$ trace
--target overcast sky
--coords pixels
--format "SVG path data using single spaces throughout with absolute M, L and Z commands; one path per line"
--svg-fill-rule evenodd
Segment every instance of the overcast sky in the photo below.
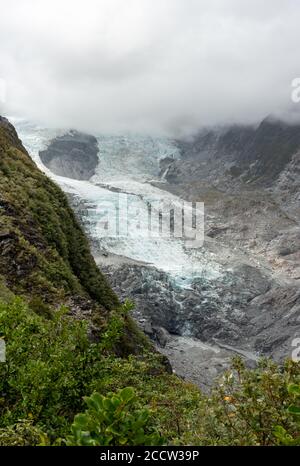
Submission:
M 151 133 L 162 132 L 175 136 L 205 125 L 235 122 L 256 122 L 268 114 L 285 111 L 291 104 L 291 80 L 300 75 L 300 0 L 28 0 L 0 0 L 0 79 L 7 81 L 7 95 L 5 107 L 0 102 L 0 113 L 19 115 L 52 126 L 74 127 L 91 131 L 141 131 Z

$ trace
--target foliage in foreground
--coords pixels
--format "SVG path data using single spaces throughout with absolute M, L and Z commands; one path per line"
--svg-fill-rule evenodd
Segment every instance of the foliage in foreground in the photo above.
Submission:
M 67 309 L 62 308 L 53 312 L 51 318 L 33 311 L 25 302 L 18 298 L 8 303 L 0 303 L 0 336 L 6 341 L 6 363 L 0 363 L 0 437 L 5 435 L 4 429 L 10 429 L 10 432 L 20 432 L 20 421 L 30 421 L 31 425 L 45 433 L 52 444 L 57 438 L 65 438 L 70 432 L 70 427 L 75 415 L 84 410 L 84 397 L 96 391 L 105 397 L 110 392 L 122 389 L 131 384 L 136 388 L 135 410 L 149 408 L 149 418 L 160 412 L 160 428 L 168 432 L 171 438 L 177 433 L 177 427 L 163 400 L 159 406 L 156 401 L 161 391 L 165 391 L 165 399 L 172 400 L 167 394 L 174 393 L 173 387 L 178 387 L 177 411 L 182 412 L 187 399 L 191 396 L 190 390 L 176 377 L 166 373 L 162 357 L 152 352 L 121 359 L 115 355 L 115 347 L 123 344 L 126 314 L 130 305 L 127 304 L 113 314 L 100 341 L 95 343 L 89 342 L 86 322 L 75 320 L 67 315 Z M 200 395 L 194 386 L 191 392 Z M 157 427 L 157 419 L 155 419 L 153 429 Z
M 106 445 L 127 444 L 160 444 L 163 440 L 166 444 L 185 445 L 266 445 L 293 444 L 299 442 L 299 422 L 296 415 L 299 403 L 296 397 L 296 388 L 300 382 L 300 365 L 288 360 L 282 368 L 269 361 L 261 361 L 256 370 L 248 370 L 239 358 L 234 361 L 231 370 L 224 374 L 210 395 L 206 397 L 195 387 L 166 372 L 161 356 L 150 351 L 124 358 L 117 357 L 115 350 L 122 341 L 129 304 L 114 313 L 101 340 L 95 343 L 89 342 L 86 323 L 69 317 L 65 308 L 40 315 L 35 302 L 32 310 L 21 298 L 0 304 L 0 336 L 5 339 L 7 347 L 7 362 L 0 364 L 0 445 L 84 444 Z
M 288 391 L 290 395 L 294 397 L 295 404 L 290 405 L 288 409 L 289 413 L 294 417 L 298 427 L 298 436 L 293 436 L 282 426 L 276 426 L 274 432 L 279 441 L 282 445 L 291 446 L 300 446 L 300 384 L 290 384 L 288 387 Z
M 137 403 L 137 399 L 133 388 L 127 387 L 114 394 L 110 394 L 105 397 L 96 392 L 90 397 L 84 398 L 88 408 L 83 414 L 78 414 L 75 418 L 71 428 L 72 435 L 68 436 L 67 441 L 67 445 L 88 446 L 129 445 L 158 445 L 163 443 L 163 438 L 153 429 L 149 425 L 150 412 L 147 408 L 140 409 Z
M 210 444 L 212 439 L 213 444 L 240 445 L 277 445 L 279 442 L 275 432 L 275 426 L 282 426 L 293 438 L 297 438 L 299 434 L 299 429 L 292 414 L 289 410 L 289 406 L 293 403 L 294 399 L 288 388 L 289 384 L 300 381 L 300 369 L 299 364 L 287 360 L 282 368 L 270 360 L 260 360 L 257 369 L 247 369 L 240 358 L 234 358 L 232 368 L 223 375 L 218 386 L 206 401 L 207 413 L 205 420 L 206 431 L 200 443 Z

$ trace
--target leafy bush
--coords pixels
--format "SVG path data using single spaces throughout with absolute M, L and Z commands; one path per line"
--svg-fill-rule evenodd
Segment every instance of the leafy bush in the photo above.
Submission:
M 282 445 L 287 445 L 291 446 L 300 445 L 300 384 L 290 384 L 288 387 L 288 391 L 291 396 L 294 397 L 295 404 L 290 405 L 288 408 L 288 412 L 294 416 L 296 422 L 298 427 L 298 431 L 296 437 L 294 437 L 289 433 L 287 431 L 283 426 L 276 426 L 274 430 L 274 434 Z
M 162 445 L 163 439 L 154 429 L 149 426 L 150 422 L 150 413 L 148 409 L 140 409 L 133 388 L 128 387 L 119 391 L 115 394 L 110 394 L 105 397 L 96 392 L 90 397 L 85 397 L 85 401 L 88 407 L 85 413 L 76 415 L 72 428 L 72 435 L 67 438 L 67 445 L 93 446 L 124 445 Z
M 88 341 L 87 332 L 87 324 L 83 321 L 75 321 L 66 315 L 67 311 L 64 307 L 53 313 L 53 319 L 49 320 L 36 314 L 22 301 L 18 298 L 9 304 L 0 304 L 0 314 L 1 334 L 6 342 L 6 362 L 0 364 L 0 392 L 2 397 L 0 401 L 0 426 L 5 426 L 15 423 L 20 419 L 28 419 L 29 415 L 34 422 L 38 422 L 49 432 L 54 430 L 66 432 L 70 421 L 81 406 L 81 398 L 87 393 L 89 381 L 98 370 L 97 363 L 97 347 Z
M 292 414 L 287 408 L 293 403 L 293 395 L 288 389 L 288 384 L 300 382 L 300 365 L 291 361 L 287 361 L 282 368 L 270 360 L 261 360 L 257 368 L 252 370 L 247 369 L 241 358 L 234 358 L 231 370 L 225 373 L 210 397 L 205 401 L 205 414 L 202 429 L 203 436 L 197 440 L 202 444 L 243 445 L 275 445 L 279 443 L 274 431 L 276 425 L 282 425 L 293 439 L 297 437 L 298 428 Z
M 299 441 L 298 388 L 300 381 L 300 365 L 289 360 L 281 367 L 269 361 L 261 361 L 257 369 L 248 370 L 238 357 L 229 371 L 225 373 L 212 393 L 206 397 L 194 386 L 166 372 L 162 355 L 149 351 L 124 358 L 116 357 L 115 348 L 123 342 L 124 322 L 128 317 L 129 304 L 113 315 L 113 323 L 108 323 L 103 335 L 103 340 L 93 344 L 88 338 L 88 324 L 68 316 L 67 309 L 52 310 L 53 318 L 49 319 L 39 315 L 18 297 L 12 301 L 0 303 L 0 322 L 1 336 L 6 340 L 6 362 L 0 364 L 0 441 L 4 444 L 28 444 L 55 443 L 58 438 L 67 438 L 67 444 L 121 444 L 160 443 L 159 431 L 167 444 L 181 445 L 265 445 L 294 444 Z M 98 394 L 85 399 L 88 407 L 87 411 L 75 419 L 70 436 L 70 427 L 76 413 L 84 411 L 84 396 L 94 392 Z M 134 387 L 134 393 L 129 389 L 122 390 L 127 387 Z
M 129 313 L 134 307 L 133 303 L 128 300 L 126 300 L 124 304 L 116 310 L 111 312 L 107 321 L 106 327 L 101 337 L 101 349 L 105 351 L 106 350 L 111 350 L 115 349 L 116 344 L 118 344 L 120 340 L 124 335 L 126 323 L 125 319 Z
M 32 421 L 28 420 L 23 420 L 25 421 L 20 421 L 16 424 L 8 427 L 0 429 L 0 446 L 25 446 L 48 445 L 48 440 L 47 435 L 38 428 L 32 425 Z
M 53 313 L 49 305 L 45 304 L 42 299 L 38 297 L 35 297 L 30 300 L 29 305 L 30 309 L 34 311 L 37 314 L 46 318 L 47 319 L 53 319 Z
M 83 397 L 97 390 L 106 398 L 108 393 L 117 389 L 121 390 L 132 382 L 135 387 L 140 406 L 148 405 L 155 416 L 154 425 L 171 438 L 176 435 L 177 429 L 173 416 L 174 410 L 182 413 L 186 397 L 191 389 L 176 377 L 166 373 L 160 355 L 152 352 L 126 358 L 116 357 L 114 350 L 110 351 L 107 344 L 109 339 L 112 348 L 117 346 L 123 330 L 113 331 L 109 322 L 101 340 L 95 344 L 88 340 L 87 322 L 75 320 L 67 314 L 67 309 L 63 308 L 52 312 L 52 320 L 36 314 L 20 297 L 8 303 L 0 303 L 0 336 L 4 337 L 6 342 L 6 362 L 0 364 L 0 428 L 9 429 L 21 420 L 31 420 L 32 424 L 46 433 L 52 443 L 59 437 L 64 438 L 69 432 L 71 423 L 76 413 L 80 412 L 84 406 Z M 128 319 L 128 313 L 131 305 L 127 303 L 113 317 L 114 321 L 119 319 L 124 330 L 124 319 Z M 194 386 L 191 391 L 199 396 L 199 391 Z M 170 411 L 170 402 L 173 406 L 173 412 Z M 186 425 L 183 418 L 182 426 Z

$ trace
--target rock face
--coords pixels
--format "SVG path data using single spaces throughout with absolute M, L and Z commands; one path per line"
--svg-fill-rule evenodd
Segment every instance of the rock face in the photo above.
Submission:
M 8 143 L 20 150 L 24 152 L 26 152 L 20 139 L 19 138 L 17 133 L 15 129 L 5 117 L 0 116 L 0 128 L 2 128 L 2 130 L 5 130 L 5 140 L 4 142 L 4 137 L 1 141 L 3 145 Z
M 202 132 L 192 141 L 177 141 L 181 157 L 166 157 L 160 160 L 161 180 L 156 186 L 189 201 L 204 201 L 206 210 L 206 236 L 203 252 L 214 260 L 221 273 L 218 277 L 208 278 L 206 274 L 192 281 L 191 286 L 182 289 L 167 273 L 147 265 L 130 263 L 126 261 L 109 261 L 109 255 L 104 250 L 107 266 L 103 268 L 120 299 L 130 298 L 137 304 L 133 315 L 141 327 L 157 344 L 161 351 L 169 357 L 172 365 L 178 373 L 206 389 L 217 375 L 228 366 L 231 357 L 235 354 L 240 354 L 252 365 L 260 355 L 270 356 L 277 360 L 292 356 L 294 338 L 300 337 L 300 245 L 299 178 L 300 128 L 267 119 L 256 128 L 236 126 L 225 130 L 213 130 Z M 93 253 L 99 256 L 96 244 Z M 97 263 L 102 264 L 101 257 Z
M 300 150 L 298 150 L 293 156 L 290 162 L 286 165 L 284 169 L 280 174 L 274 187 L 274 191 L 277 192 L 285 209 L 296 219 L 299 220 L 300 218 Z
M 223 246 L 227 245 L 231 251 L 242 252 L 244 257 L 238 260 L 238 266 L 232 266 L 232 258 L 228 261 L 233 275 L 223 286 L 225 292 L 222 296 L 214 285 L 220 298 L 216 306 L 216 312 L 212 312 L 213 299 L 209 300 L 207 315 L 203 313 L 198 316 L 198 334 L 193 335 L 210 342 L 215 337 L 219 342 L 250 350 L 255 353 L 271 356 L 278 360 L 291 356 L 293 339 L 300 336 L 300 144 L 300 126 L 293 126 L 268 118 L 255 128 L 238 126 L 226 129 L 201 132 L 193 141 L 177 141 L 181 151 L 181 158 L 174 160 L 161 160 L 161 166 L 165 182 L 163 188 L 190 201 L 204 201 L 206 208 L 206 233 L 215 243 L 220 255 Z M 255 267 L 244 266 L 247 258 Z
M 184 181 L 188 182 L 202 179 L 211 180 L 214 185 L 227 181 L 231 177 L 248 183 L 253 182 L 265 187 L 272 185 L 273 181 L 277 179 L 284 169 L 291 161 L 294 155 L 300 148 L 300 126 L 288 124 L 269 117 L 256 127 L 235 126 L 226 128 L 202 131 L 191 141 L 177 141 L 182 156 L 180 160 L 162 160 L 161 165 L 162 171 L 168 170 L 164 178 L 171 183 L 175 183 Z
M 136 304 L 134 316 L 146 333 L 152 337 L 163 348 L 168 341 L 161 329 L 165 329 L 172 335 L 195 338 L 203 342 L 229 345 L 238 352 L 247 351 L 257 355 L 273 356 L 277 361 L 290 356 L 292 349 L 292 340 L 300 335 L 300 290 L 296 282 L 284 283 L 276 280 L 269 274 L 265 273 L 257 267 L 244 264 L 238 264 L 218 281 L 197 280 L 191 290 L 178 288 L 166 274 L 146 267 L 122 264 L 122 266 L 104 268 L 116 293 L 123 299 L 129 296 Z
M 180 375 L 199 384 L 205 390 L 217 375 L 228 366 L 231 356 L 241 354 L 252 366 L 260 355 L 270 356 L 278 360 L 292 356 L 293 340 L 300 337 L 300 213 L 299 207 L 300 169 L 300 126 L 293 126 L 268 118 L 256 127 L 235 126 L 231 128 L 201 131 L 192 141 L 176 141 L 176 157 L 170 156 L 170 150 L 160 161 L 160 180 L 150 182 L 166 196 L 171 193 L 189 201 L 203 201 L 205 205 L 205 240 L 203 248 L 197 252 L 197 261 L 203 265 L 203 274 L 196 276 L 182 286 L 167 272 L 143 262 L 114 254 L 91 234 L 94 254 L 120 299 L 131 298 L 136 304 L 134 317 L 146 334 L 152 338 L 163 353 L 169 357 L 173 367 Z M 97 212 L 97 202 L 73 198 L 72 204 L 87 232 L 92 232 Z M 142 164 L 147 155 L 146 150 L 134 158 L 132 175 L 136 174 L 136 166 L 148 173 Z M 118 171 L 118 151 L 114 145 L 114 165 Z M 122 192 L 123 187 L 111 186 L 111 191 Z M 70 177 L 70 166 L 63 172 Z M 129 177 L 131 172 L 128 168 L 124 176 Z M 138 195 L 142 200 L 144 195 L 142 189 Z M 77 176 L 84 179 L 78 168 Z M 210 270 L 219 272 L 210 276 Z
M 39 153 L 42 162 L 56 175 L 82 180 L 88 180 L 95 174 L 95 170 L 99 162 L 98 155 L 99 150 L 97 140 L 95 137 L 75 131 L 71 131 L 68 133 L 51 141 L 47 149 Z

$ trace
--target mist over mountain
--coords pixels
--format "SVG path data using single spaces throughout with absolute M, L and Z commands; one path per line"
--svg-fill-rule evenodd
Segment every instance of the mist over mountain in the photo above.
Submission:
M 90 132 L 120 132 L 124 131 L 167 134 L 173 136 L 192 133 L 202 126 L 230 123 L 257 123 L 269 114 L 298 114 L 298 105 L 291 102 L 291 81 L 299 75 L 298 63 L 300 4 L 294 0 L 241 2 L 237 0 L 190 0 L 187 5 L 185 0 L 165 0 L 158 2 L 147 0 L 88 0 L 83 6 L 81 1 L 44 1 L 28 0 L 24 2 L 13 0 L 8 3 L 1 1 L 0 31 L 0 77 L 7 83 L 6 102 L 1 108 L 2 114 L 19 115 L 42 123 L 48 127 L 69 127 Z

